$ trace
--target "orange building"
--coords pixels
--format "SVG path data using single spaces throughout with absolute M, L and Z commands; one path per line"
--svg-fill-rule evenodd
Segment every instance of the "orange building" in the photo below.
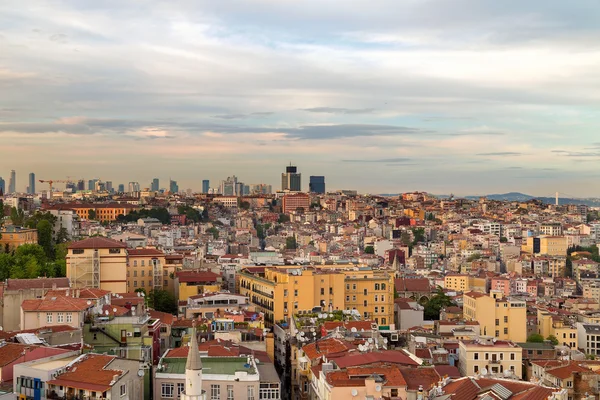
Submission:
M 304 193 L 296 193 L 292 194 L 287 194 L 283 196 L 282 205 L 282 209 L 283 213 L 287 213 L 294 212 L 299 208 L 305 209 L 303 211 L 308 211 L 310 204 L 310 199 L 308 194 Z
M 126 215 L 134 211 L 139 209 L 139 206 L 126 203 L 67 203 L 65 204 L 55 205 L 45 208 L 45 210 L 72 210 L 76 212 L 81 219 L 90 220 L 90 212 L 96 213 L 93 219 L 103 222 L 110 221 L 115 221 L 119 215 Z
M 0 244 L 3 250 L 7 247 L 12 250 L 22 245 L 27 244 L 38 244 L 38 233 L 36 229 L 28 229 L 13 225 L 8 225 L 0 228 Z

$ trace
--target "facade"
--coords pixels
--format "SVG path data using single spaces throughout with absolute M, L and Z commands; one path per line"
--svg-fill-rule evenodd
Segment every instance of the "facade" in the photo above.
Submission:
M 102 237 L 93 237 L 69 245 L 66 259 L 67 277 L 69 277 L 73 287 L 83 287 L 98 288 L 110 291 L 114 293 L 127 293 L 127 244 Z
M 22 245 L 29 244 L 38 244 L 38 234 L 37 229 L 29 229 L 13 225 L 8 225 L 0 227 L 0 245 L 3 251 L 7 249 L 11 251 Z
M 474 341 L 461 341 L 459 344 L 458 356 L 459 354 L 459 369 L 462 376 L 484 374 L 503 374 L 507 371 L 511 371 L 513 375 L 520 378 L 522 375 L 522 349 L 514 343 L 510 341 L 497 340 L 493 338 L 483 336 L 479 339 Z
M 283 196 L 282 203 L 282 209 L 283 213 L 287 213 L 296 212 L 300 208 L 304 210 L 304 211 L 308 211 L 310 204 L 310 199 L 308 194 L 304 193 L 296 193 L 292 194 L 287 194 Z
M 297 172 L 297 167 L 291 165 L 286 167 L 286 172 L 281 174 L 282 182 L 282 191 L 301 191 L 301 174 Z
M 69 239 L 73 239 L 79 237 L 81 219 L 77 213 L 73 210 L 62 209 L 58 208 L 58 209 L 51 208 L 47 211 L 56 217 L 56 221 L 53 228 L 55 236 L 57 235 L 61 229 L 64 229 L 67 233 Z
M 560 345 L 567 346 L 572 349 L 576 349 L 578 344 L 578 333 L 577 328 L 568 324 L 556 313 L 550 312 L 540 307 L 537 311 L 537 333 L 541 335 L 545 339 L 550 336 L 555 336 L 557 339 Z
M 250 269 L 243 269 L 237 276 L 240 294 L 248 297 L 251 303 L 257 306 L 257 310 L 265 313 L 266 326 L 270 326 L 282 320 L 290 321 L 294 314 L 311 312 L 315 306 L 327 311 L 356 310 L 365 319 L 374 321 L 378 324 L 385 326 L 394 324 L 394 302 L 393 298 L 394 288 L 393 276 L 385 271 L 374 270 L 368 267 L 357 268 L 353 265 L 336 265 L 328 267 L 291 268 L 287 267 L 266 267 L 263 272 L 254 272 Z
M 491 336 L 500 340 L 510 340 L 516 342 L 525 342 L 527 337 L 527 331 L 526 302 L 518 300 L 511 300 L 503 298 L 500 292 L 492 292 L 490 296 L 479 292 L 468 292 L 463 295 L 463 300 L 464 318 L 469 321 L 478 321 L 481 327 L 481 333 L 485 336 Z
M 135 205 L 124 203 L 66 203 L 58 205 L 51 206 L 47 209 L 60 210 L 72 210 L 76 212 L 81 219 L 90 220 L 93 215 L 95 220 L 102 222 L 106 222 L 115 221 L 119 215 L 126 215 L 133 211 L 138 209 L 139 207 Z
M 312 193 L 324 194 L 326 193 L 325 186 L 325 177 L 323 176 L 310 176 L 309 185 L 309 191 Z
M 90 314 L 95 305 L 88 300 L 77 298 L 58 296 L 49 298 L 24 300 L 21 306 L 20 330 L 36 329 L 43 327 L 55 325 L 61 325 L 82 326 L 87 315 Z
M 154 289 L 166 289 L 170 286 L 173 289 L 173 279 L 170 275 L 166 265 L 165 256 L 163 252 L 156 249 L 128 249 L 127 278 L 127 292 L 135 292 L 136 289 L 143 289 L 148 292 Z
M 202 183 L 202 193 L 208 194 L 207 193 L 209 192 L 210 188 L 210 181 L 208 180 L 203 180 Z
M 592 324 L 577 322 L 576 325 L 578 341 L 577 347 L 586 354 L 590 354 L 596 356 L 596 357 L 600 356 L 600 324 Z
M 528 237 L 523 246 L 523 250 L 527 253 L 536 255 L 539 254 L 553 256 L 567 256 L 568 242 L 567 237 L 561 236 L 540 236 L 538 237 Z

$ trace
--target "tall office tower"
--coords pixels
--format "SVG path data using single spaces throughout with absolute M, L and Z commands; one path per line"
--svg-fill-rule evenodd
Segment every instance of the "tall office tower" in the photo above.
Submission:
M 310 176 L 309 181 L 309 191 L 313 193 L 317 193 L 322 194 L 326 193 L 325 188 L 325 177 L 323 176 Z
M 94 191 L 96 188 L 96 183 L 100 180 L 97 178 L 93 179 L 88 181 L 88 190 L 90 191 Z
M 106 191 L 106 187 L 105 183 L 99 180 L 99 181 L 96 182 L 95 189 L 96 192 L 104 192 Z
M 169 191 L 172 193 L 177 193 L 179 192 L 179 188 L 177 182 L 178 181 L 170 180 L 169 185 Z
M 154 192 L 158 192 L 159 190 L 159 180 L 158 178 L 154 178 L 152 181 L 151 186 L 151 191 Z
M 235 196 L 240 194 L 239 192 L 241 188 L 236 176 L 234 174 L 232 177 L 228 177 L 227 179 L 222 181 L 220 187 L 220 194 L 227 196 Z
M 123 193 L 125 192 L 125 188 L 124 184 L 119 184 L 118 187 L 118 191 L 119 193 Z
M 15 193 L 16 191 L 16 174 L 15 170 L 11 170 L 9 181 L 8 193 Z
M 30 194 L 34 194 L 36 193 L 35 186 L 35 175 L 34 173 L 30 173 L 29 176 L 29 180 L 28 193 Z
M 5 181 L 1 176 L 0 179 L 0 190 L 2 193 L 2 194 L 6 193 Z
M 209 180 L 203 180 L 202 183 L 202 193 L 208 193 L 210 188 L 210 184 Z
M 129 182 L 128 187 L 129 194 L 130 193 L 135 193 L 140 191 L 140 184 L 137 182 Z
M 107 192 L 112 193 L 114 192 L 112 181 L 106 181 L 105 184 L 105 188 Z
M 81 191 L 85 190 L 85 181 L 83 180 L 79 180 L 76 187 L 77 191 Z
M 286 167 L 286 172 L 282 174 L 282 190 L 297 191 L 301 191 L 301 173 L 297 173 L 297 167 L 291 165 Z
M 250 194 L 250 186 L 248 185 L 242 184 L 242 190 L 241 195 L 245 196 Z
M 77 185 L 73 182 L 67 182 L 66 185 L 66 191 L 71 193 L 75 193 L 77 190 Z

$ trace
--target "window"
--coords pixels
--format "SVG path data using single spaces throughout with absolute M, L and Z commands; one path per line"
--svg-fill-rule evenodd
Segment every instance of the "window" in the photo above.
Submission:
M 145 275 L 145 270 L 142 270 L 141 272 L 141 276 L 144 277 Z
M 354 301 L 356 301 L 356 297 L 354 294 L 352 297 L 353 302 Z
M 510 356 L 510 360 L 515 360 L 515 353 L 511 353 Z
M 111 248 L 113 249 L 109 249 L 109 254 L 120 254 L 121 250 L 118 248 Z
M 329 294 L 332 295 L 333 295 L 333 289 L 331 286 L 329 289 Z
M 145 266 L 145 261 L 143 260 L 141 260 L 141 265 L 142 267 Z
M 366 289 L 365 288 L 363 292 L 365 296 L 368 295 L 368 290 Z
M 385 302 L 385 295 L 381 295 L 380 299 L 381 299 L 382 302 Z
M 138 283 L 135 279 L 133 282 L 133 286 L 136 287 L 138 286 Z
M 567 388 L 572 388 L 573 386 L 573 381 L 567 381 L 566 384 Z
M 134 260 L 133 266 L 136 267 L 137 267 L 137 260 Z
M 346 284 L 346 290 L 350 290 L 350 284 Z
M 120 395 L 121 397 L 125 396 L 127 392 L 126 388 L 126 384 L 122 384 L 121 386 L 120 384 Z
M 497 329 L 495 332 L 495 337 L 499 337 L 499 332 Z
M 261 383 L 259 390 L 259 399 L 271 399 L 276 400 L 280 399 L 280 385 L 277 383 Z
M 504 328 L 504 334 L 508 334 L 508 328 Z
M 294 296 L 298 297 L 296 296 L 298 296 L 298 291 L 296 288 L 294 291 Z
M 378 295 L 375 295 L 375 302 L 379 301 L 378 300 Z
M 350 296 L 346 296 L 346 301 L 349 302 L 350 300 Z
M 386 325 L 387 320 L 385 319 L 387 318 L 382 318 L 381 320 L 381 324 L 384 325 Z
M 137 270 L 134 270 L 133 272 L 133 276 L 136 277 L 137 277 Z
M 174 387 L 173 383 L 162 383 L 161 392 L 161 396 L 164 398 L 173 398 L 174 393 Z
M 58 312 L 57 315 L 57 323 L 63 323 L 64 321 L 64 313 L 60 312 Z
M 247 400 L 255 400 L 254 387 L 255 386 L 248 386 L 247 389 Z
M 366 301 L 365 299 L 363 303 L 365 307 L 368 305 L 367 299 Z
M 479 358 L 479 353 L 474 353 L 474 360 L 478 360 Z
M 478 365 L 475 365 L 474 368 L 474 372 L 476 375 L 479 371 L 479 369 Z
M 84 250 L 82 249 L 74 249 L 72 250 L 73 254 L 83 254 L 84 252 Z
M 145 281 L 141 281 L 141 287 L 145 287 Z
M 380 290 L 380 284 L 376 283 L 374 288 L 376 289 L 374 290 Z
M 67 313 L 66 316 L 66 321 L 67 323 L 71 323 L 72 321 L 72 313 Z
M 287 297 L 288 295 L 288 289 L 285 289 L 284 292 L 284 297 Z
M 499 319 L 495 319 L 495 325 L 498 326 L 499 326 Z
M 234 400 L 234 392 L 233 385 L 227 385 L 227 400 Z
M 385 313 L 385 307 L 382 306 L 381 308 L 381 312 L 384 313 Z
M 52 323 L 53 321 L 53 314 L 51 313 L 47 313 L 46 318 L 47 316 L 47 323 Z
M 163 282 L 163 286 L 166 286 L 164 287 L 168 286 L 168 280 L 164 280 Z
M 386 285 L 387 284 L 383 283 L 381 285 L 381 290 L 386 290 Z
M 210 385 L 210 400 L 220 400 L 220 385 Z
M 379 308 L 377 305 L 375 308 L 375 313 L 378 313 L 379 312 Z
M 356 284 L 353 284 L 352 287 L 353 290 L 356 290 Z
M 323 288 L 321 288 L 320 291 L 321 296 L 323 296 L 325 293 L 325 289 Z
M 180 396 L 184 391 L 185 386 L 184 383 L 177 383 L 177 395 Z

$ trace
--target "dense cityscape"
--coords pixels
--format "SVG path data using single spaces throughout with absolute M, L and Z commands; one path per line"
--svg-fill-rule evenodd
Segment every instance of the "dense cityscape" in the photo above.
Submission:
M 243 183 L 232 175 L 213 187 L 208 180 L 201 181 L 202 191 L 180 190 L 175 179 L 162 189 L 159 179 L 115 185 L 100 179 L 38 179 L 30 172 L 25 193 L 17 191 L 19 175 L 11 170 L 7 184 L 0 178 L 0 209 L 3 213 L 0 241 L 1 304 L 0 308 L 1 398 L 68 399 L 311 399 L 357 398 L 364 399 L 595 399 L 599 393 L 600 337 L 599 210 L 582 204 L 546 203 L 540 200 L 504 201 L 432 195 L 422 191 L 392 195 L 365 195 L 353 190 L 326 190 L 324 176 L 310 176 L 307 192 L 298 166 L 282 166 L 281 187 Z

